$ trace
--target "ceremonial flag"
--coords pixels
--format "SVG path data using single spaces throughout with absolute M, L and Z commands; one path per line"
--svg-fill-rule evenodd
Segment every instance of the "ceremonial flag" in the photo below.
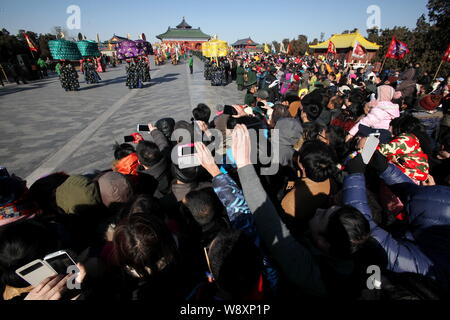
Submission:
M 286 53 L 285 47 L 283 42 L 281 42 L 280 47 L 280 48 L 279 52 L 282 53 Z
M 273 43 L 272 42 L 271 50 L 272 48 L 272 53 L 275 54 L 276 53 L 276 49 Z
M 293 48 L 291 43 L 288 44 L 287 54 L 289 55 L 293 55 Z
M 333 42 L 331 41 L 329 41 L 328 50 L 327 49 L 327 54 L 329 53 L 336 54 L 336 48 Z
M 407 44 L 395 39 L 394 35 L 391 42 L 386 55 L 387 58 L 400 59 L 404 58 L 405 55 L 411 51 L 408 48 Z
M 264 45 L 264 52 L 266 53 L 270 53 L 270 49 L 267 43 Z
M 97 42 L 100 43 L 100 38 L 98 33 L 97 32 L 96 39 L 97 37 Z
M 353 57 L 361 59 L 364 58 L 366 54 L 365 50 L 362 46 L 358 41 L 356 41 L 354 47 L 352 54 L 352 58 Z
M 30 50 L 33 51 L 37 52 L 38 50 L 36 46 L 29 37 L 26 33 L 23 33 L 23 34 L 28 45 Z
M 450 62 L 450 44 L 449 44 L 447 49 L 444 55 L 442 60 L 446 62 Z

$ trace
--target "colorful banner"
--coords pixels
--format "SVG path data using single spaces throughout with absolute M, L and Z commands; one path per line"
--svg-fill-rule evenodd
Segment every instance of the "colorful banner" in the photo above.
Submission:
M 400 59 L 404 58 L 404 56 L 410 52 L 406 43 L 400 41 L 395 39 L 395 37 L 393 37 L 391 42 L 386 56 L 387 58 Z

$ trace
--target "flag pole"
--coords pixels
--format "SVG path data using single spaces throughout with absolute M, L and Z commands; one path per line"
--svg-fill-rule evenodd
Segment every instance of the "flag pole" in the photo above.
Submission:
M 5 78 L 6 82 L 10 83 L 10 82 L 6 74 L 2 65 L 0 63 L 0 68 Z
M 433 81 L 436 79 L 442 65 L 444 61 L 444 60 L 441 59 L 441 62 L 433 79 Z
M 381 73 L 383 70 L 386 60 L 387 57 L 385 56 L 382 64 L 379 72 L 381 75 Z

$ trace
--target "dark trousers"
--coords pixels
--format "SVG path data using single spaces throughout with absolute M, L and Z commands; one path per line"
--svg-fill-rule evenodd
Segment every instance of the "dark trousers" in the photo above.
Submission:
M 190 70 L 190 74 L 193 74 L 193 66 L 189 66 Z

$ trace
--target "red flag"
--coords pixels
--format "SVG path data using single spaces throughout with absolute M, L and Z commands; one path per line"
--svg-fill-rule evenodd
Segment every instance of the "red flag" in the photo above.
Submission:
M 362 46 L 358 41 L 356 41 L 353 52 L 352 53 L 352 57 L 358 58 L 360 59 L 364 58 L 366 54 L 365 50 Z
M 450 44 L 449 44 L 447 49 L 443 57 L 443 61 L 450 62 Z
M 329 53 L 336 54 L 336 48 L 333 42 L 331 41 L 329 41 L 328 50 L 327 49 L 327 54 Z
M 37 52 L 38 50 L 34 43 L 32 41 L 26 33 L 24 33 L 24 36 L 31 51 L 33 51 Z
M 405 55 L 411 51 L 408 48 L 407 44 L 395 39 L 395 37 L 393 37 L 391 42 L 386 56 L 387 58 L 400 59 L 404 58 Z

